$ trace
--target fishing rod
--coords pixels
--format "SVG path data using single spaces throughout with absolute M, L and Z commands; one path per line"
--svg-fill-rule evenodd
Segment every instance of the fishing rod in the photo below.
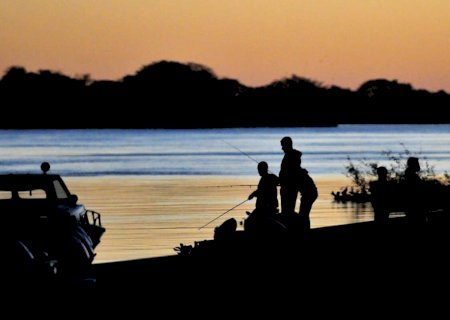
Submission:
M 250 188 L 258 186 L 254 184 L 237 184 L 235 185 L 222 185 L 204 186 L 199 186 L 199 188 L 221 188 L 238 187 L 248 187 Z
M 251 199 L 246 199 L 233 207 L 229 209 L 215 218 L 199 228 L 199 230 L 205 227 L 214 221 L 221 217 L 225 214 L 229 212 L 239 206 L 250 200 Z M 258 164 L 261 163 L 252 157 L 247 153 L 243 151 L 237 147 L 231 144 L 224 140 L 221 140 L 225 143 L 231 147 L 235 149 L 246 156 L 250 159 Z
M 231 208 L 226 211 L 215 218 L 204 225 L 202 227 L 198 228 L 199 230 L 205 227 L 211 223 L 224 215 L 232 210 L 250 200 L 248 199 L 247 199 L 243 201 Z
M 231 147 L 235 149 L 246 156 L 250 159 L 257 163 L 259 163 L 259 161 L 258 161 L 252 157 L 247 153 L 243 151 L 237 147 L 231 144 L 224 140 L 221 140 L 230 146 Z
M 169 230 L 186 229 L 197 229 L 197 227 L 150 227 L 148 228 L 144 228 L 147 230 Z M 136 229 L 138 229 L 137 227 Z
M 224 140 L 221 140 L 225 143 L 231 147 L 235 149 L 241 153 L 246 156 L 250 159 L 258 164 L 261 162 L 252 157 L 247 153 L 243 151 L 237 147 L 231 144 Z M 268 172 L 268 173 L 272 173 L 269 169 Z

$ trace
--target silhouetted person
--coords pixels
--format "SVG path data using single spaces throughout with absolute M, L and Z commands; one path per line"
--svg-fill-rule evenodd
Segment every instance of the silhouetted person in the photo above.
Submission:
M 414 224 L 418 224 L 422 223 L 426 221 L 425 208 L 425 200 L 424 198 L 425 194 L 424 185 L 422 180 L 419 175 L 420 169 L 419 159 L 415 157 L 409 157 L 407 161 L 407 167 L 405 170 L 403 185 L 404 189 L 405 213 L 407 218 Z
M 281 203 L 281 210 L 283 214 L 290 214 L 295 213 L 295 208 L 298 190 L 298 173 L 301 163 L 301 152 L 293 148 L 293 143 L 291 137 L 283 137 L 280 142 L 283 150 L 285 154 L 282 160 L 279 175 Z
M 268 165 L 266 162 L 262 161 L 258 163 L 257 169 L 261 177 L 258 186 L 257 190 L 251 193 L 248 198 L 250 200 L 255 197 L 257 198 L 256 203 L 256 209 L 267 213 L 274 214 L 278 212 L 277 184 L 279 184 L 279 180 L 277 176 L 268 172 Z
M 393 189 L 391 183 L 387 180 L 388 172 L 385 166 L 381 166 L 377 168 L 377 172 L 378 180 L 370 182 L 371 203 L 374 211 L 374 218 L 375 222 L 381 224 L 385 224 L 389 220 L 389 216 L 391 203 L 391 198 L 393 193 Z
M 418 173 L 419 173 L 421 169 L 420 166 L 419 161 L 417 157 L 409 157 L 407 161 L 407 166 L 405 172 L 405 180 L 409 182 L 415 183 L 419 183 L 421 180 Z
M 300 167 L 298 170 L 298 190 L 301 194 L 299 214 L 300 220 L 302 227 L 308 230 L 310 229 L 310 219 L 309 217 L 312 206 L 318 196 L 317 188 L 313 180 L 308 173 L 306 169 Z
M 219 226 L 214 228 L 214 240 L 223 241 L 225 241 L 231 239 L 235 234 L 237 227 L 237 223 L 236 219 L 232 218 L 231 218 L 229 219 L 228 219 Z
M 279 183 L 279 180 L 277 176 L 268 172 L 268 164 L 263 161 L 258 163 L 258 172 L 261 177 L 257 189 L 249 195 L 248 199 L 257 198 L 256 202 L 255 209 L 245 221 L 245 225 L 244 226 L 245 230 L 251 230 L 252 228 L 256 228 L 264 223 L 264 220 L 274 218 L 276 213 L 278 212 L 278 208 L 277 187 Z

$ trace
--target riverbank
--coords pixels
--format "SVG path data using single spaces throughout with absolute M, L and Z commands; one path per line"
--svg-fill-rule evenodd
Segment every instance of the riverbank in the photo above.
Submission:
M 445 256 L 448 240 L 448 217 L 443 215 L 443 220 L 433 220 L 421 229 L 412 228 L 405 218 L 394 218 L 383 228 L 371 222 L 326 228 L 316 228 L 294 242 L 238 242 L 239 246 L 220 246 L 215 248 L 221 254 L 216 254 L 212 251 L 204 251 L 205 255 L 159 257 L 93 265 L 96 282 L 92 285 L 96 294 L 109 302 L 116 301 L 114 307 L 141 308 L 166 306 L 170 301 L 176 310 L 184 312 L 201 311 L 204 307 L 220 311 L 223 305 L 252 312 L 264 312 L 274 307 L 278 313 L 290 307 L 296 310 L 300 305 L 302 312 L 311 305 L 334 305 L 340 309 L 350 310 L 364 306 L 366 311 L 377 306 L 376 311 L 386 308 L 384 312 L 401 311 L 413 301 L 419 306 L 430 303 L 426 310 L 436 303 L 443 306 L 439 300 L 445 297 L 442 290 L 449 285 L 448 260 Z
M 254 207 L 255 200 L 248 201 L 201 229 L 201 227 L 243 201 L 256 187 L 260 177 L 184 176 L 137 176 L 133 177 L 70 177 L 65 179 L 71 192 L 78 195 L 80 203 L 84 204 L 86 208 L 100 212 L 106 232 L 96 250 L 97 254 L 94 263 L 155 257 L 177 254 L 173 249 L 181 243 L 192 244 L 198 240 L 212 239 L 215 226 L 219 225 L 228 218 L 234 218 L 240 223 L 246 216 L 246 211 L 251 211 Z M 314 177 L 319 191 L 319 197 L 311 212 L 311 228 L 371 220 L 372 212 L 370 204 L 366 206 L 334 203 L 330 192 L 350 183 L 343 177 Z

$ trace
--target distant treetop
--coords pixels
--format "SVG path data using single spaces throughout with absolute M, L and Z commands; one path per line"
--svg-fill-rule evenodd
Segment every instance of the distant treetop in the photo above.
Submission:
M 0 80 L 0 92 L 3 116 L 0 120 L 0 128 L 203 128 L 226 127 L 261 127 L 335 126 L 346 123 L 450 123 L 450 95 L 443 91 L 434 93 L 424 90 L 416 90 L 410 84 L 400 83 L 396 80 L 376 79 L 367 81 L 354 91 L 336 86 L 325 87 L 319 82 L 296 75 L 274 81 L 265 86 L 249 87 L 234 79 L 220 78 L 208 67 L 195 63 L 184 63 L 163 60 L 143 66 L 132 75 L 126 75 L 118 81 L 96 81 L 87 74 L 73 78 L 56 71 L 44 70 L 29 72 L 22 66 L 11 66 Z M 56 123 L 48 114 L 64 115 Z M 411 112 L 411 104 L 418 106 L 418 112 Z M 119 106 L 120 112 L 115 111 L 114 106 Z M 142 116 L 151 113 L 151 118 Z

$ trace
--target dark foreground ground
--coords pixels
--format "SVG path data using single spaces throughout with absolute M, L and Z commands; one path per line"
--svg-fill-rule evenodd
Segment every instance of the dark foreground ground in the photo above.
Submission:
M 147 302 L 172 301 L 175 309 L 178 303 L 199 306 L 203 304 L 221 306 L 228 302 L 234 306 L 240 304 L 248 307 L 248 301 L 255 301 L 254 307 L 261 308 L 278 305 L 305 307 L 309 304 L 323 304 L 324 309 L 330 303 L 346 308 L 368 303 L 375 310 L 391 305 L 408 309 L 438 303 L 440 298 L 448 299 L 447 293 L 450 283 L 450 268 L 448 244 L 450 235 L 445 224 L 441 221 L 425 226 L 411 226 L 401 219 L 392 220 L 390 225 L 379 228 L 373 222 L 316 229 L 299 237 L 281 240 L 269 239 L 255 241 L 246 239 L 244 234 L 237 234 L 236 238 L 220 244 L 209 241 L 202 243 L 190 255 L 164 257 L 123 262 L 99 264 L 94 266 L 95 283 L 91 288 L 104 298 L 109 297 L 113 300 L 138 301 L 144 296 Z
M 128 261 L 94 264 L 87 279 L 71 283 L 45 285 L 25 293 L 49 291 L 52 298 L 70 306 L 79 305 L 78 310 L 131 312 L 140 311 L 161 310 L 167 314 L 204 314 L 205 310 L 213 310 L 220 313 L 247 312 L 264 316 L 266 311 L 278 314 L 292 310 L 296 312 L 307 312 L 314 315 L 364 309 L 363 319 L 369 315 L 385 316 L 388 309 L 390 315 L 403 315 L 418 312 L 448 312 L 450 280 L 449 243 L 448 219 L 445 217 L 423 226 L 411 226 L 401 218 L 391 219 L 389 225 L 380 227 L 371 222 L 342 226 L 315 229 L 301 235 L 289 236 L 282 239 L 260 238 L 247 238 L 245 234 L 239 233 L 225 242 L 203 241 L 190 254 Z

